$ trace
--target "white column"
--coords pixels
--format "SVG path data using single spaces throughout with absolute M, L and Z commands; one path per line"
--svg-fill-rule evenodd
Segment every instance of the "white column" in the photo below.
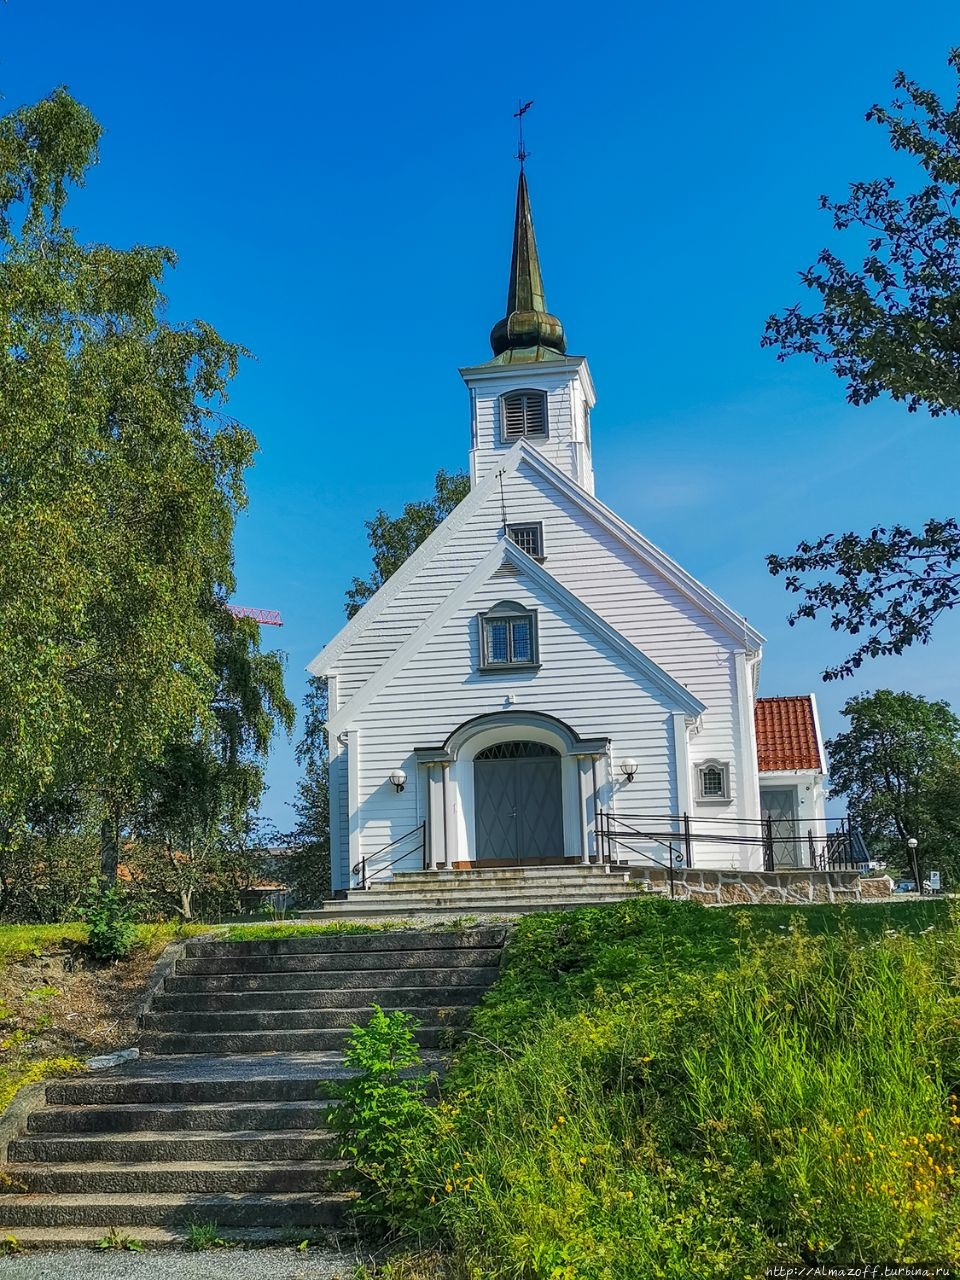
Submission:
M 438 863 L 444 859 L 444 817 L 443 794 L 443 767 L 439 764 L 431 763 L 428 768 L 427 798 L 428 802 L 427 865 L 428 869 L 436 869 Z
M 692 807 L 691 782 L 686 718 L 684 713 L 676 711 L 673 716 L 675 763 L 677 783 L 677 798 L 678 814 L 690 813 Z
M 590 857 L 590 815 L 591 811 L 590 807 L 592 795 L 595 806 L 596 798 L 593 794 L 593 763 L 591 757 L 577 757 L 580 805 L 581 859 L 582 864 L 588 864 Z
M 735 656 L 736 662 L 736 687 L 738 703 L 740 732 L 737 786 L 738 790 L 738 812 L 752 824 L 759 822 L 761 815 L 759 793 L 759 782 L 753 688 L 753 673 L 745 651 L 738 651 Z
M 442 767 L 442 789 L 444 824 L 444 840 L 445 860 L 448 870 L 458 856 L 458 846 L 455 802 L 456 798 L 454 782 L 451 776 L 449 764 L 445 763 Z

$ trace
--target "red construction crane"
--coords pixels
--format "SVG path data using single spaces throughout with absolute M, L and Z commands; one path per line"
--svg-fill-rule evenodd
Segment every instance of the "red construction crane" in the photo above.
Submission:
M 283 626 L 283 622 L 279 611 L 262 609 L 228 604 L 227 609 L 236 618 L 251 618 L 260 625 Z

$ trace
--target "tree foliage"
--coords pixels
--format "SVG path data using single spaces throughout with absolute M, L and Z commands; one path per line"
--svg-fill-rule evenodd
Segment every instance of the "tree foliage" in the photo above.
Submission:
M 313 677 L 305 701 L 305 731 L 296 751 L 303 770 L 294 807 L 298 822 L 286 840 L 288 851 L 286 878 L 297 904 L 312 903 L 329 892 L 331 883 L 331 855 L 329 833 L 329 751 L 325 725 L 329 716 L 327 680 Z M 441 469 L 436 475 L 434 496 L 424 501 L 407 503 L 399 517 L 390 517 L 382 508 L 366 525 L 373 556 L 373 571 L 367 580 L 356 578 L 346 594 L 346 617 L 351 618 L 397 570 L 470 491 L 469 476 L 464 473 L 449 474 Z
M 865 636 L 847 656 L 824 672 L 825 681 L 850 676 L 867 658 L 900 653 L 914 642 L 926 643 L 939 616 L 960 601 L 960 527 L 954 519 L 931 519 L 919 534 L 899 525 L 874 528 L 866 537 L 850 532 L 801 543 L 794 554 L 767 556 L 771 573 L 785 575 L 786 590 L 803 596 L 803 601 L 788 619 L 792 625 L 801 618 L 813 618 L 827 612 L 834 630 Z M 805 581 L 805 575 L 813 575 L 814 581 Z
M 0 740 L 0 850 L 0 883 L 9 891 L 6 875 L 14 848 L 57 817 L 63 834 L 100 822 L 104 872 L 111 878 L 135 813 L 179 811 L 179 829 L 192 829 L 230 794 L 228 808 L 255 802 L 262 787 L 262 764 L 274 727 L 292 724 L 279 656 L 260 653 L 256 627 L 233 618 L 223 606 L 234 586 L 232 540 L 235 517 L 247 502 L 243 476 L 257 446 L 252 434 L 225 413 L 228 385 L 244 352 L 201 320 L 175 325 L 164 319 L 163 277 L 176 261 L 167 247 L 84 245 L 64 220 L 70 186 L 79 186 L 96 160 L 101 129 L 87 109 L 62 90 L 0 119 Z
M 373 555 L 373 572 L 367 580 L 355 578 L 346 595 L 346 614 L 350 619 L 401 566 L 469 492 L 469 477 L 464 473 L 450 474 L 441 469 L 436 474 L 434 496 L 428 500 L 406 504 L 400 516 L 391 518 L 382 508 L 372 520 L 365 522 Z
M 926 866 L 932 856 L 960 870 L 960 720 L 947 704 L 907 693 L 880 690 L 849 699 L 842 710 L 850 727 L 827 744 L 832 790 L 847 797 L 851 818 L 859 826 L 870 850 L 897 865 L 908 865 L 907 840 L 916 838 Z
M 960 95 L 951 104 L 899 71 L 894 82 L 896 96 L 890 106 L 873 105 L 866 118 L 886 129 L 892 149 L 917 163 L 921 177 L 915 189 L 903 192 L 893 178 L 854 182 L 841 202 L 822 195 L 819 204 L 831 217 L 835 231 L 865 239 L 863 260 L 852 266 L 831 249 L 823 248 L 816 263 L 801 273 L 801 282 L 817 299 L 809 311 L 799 303 L 768 319 L 762 345 L 777 348 L 778 360 L 802 353 L 829 367 L 846 383 L 848 401 L 860 406 L 886 393 L 913 412 L 924 407 L 932 416 L 960 412 Z M 849 675 L 868 657 L 899 652 L 915 642 L 927 643 L 937 618 L 960 601 L 960 531 L 954 519 L 930 519 L 919 534 L 900 526 L 876 527 L 867 537 L 850 532 L 801 543 L 793 555 L 767 557 L 771 574 L 785 574 L 787 589 L 804 597 L 789 621 L 826 613 L 834 630 L 865 637 L 847 658 L 824 674 L 827 679 Z M 951 70 L 960 74 L 960 49 L 949 56 Z
M 329 819 L 329 753 L 326 731 L 328 712 L 328 684 L 324 678 L 311 677 L 304 703 L 305 729 L 296 751 L 297 760 L 303 769 L 294 806 L 297 821 L 294 830 L 286 839 L 288 851 L 285 878 L 294 900 L 299 906 L 315 904 L 330 892 L 331 884 L 331 865 Z

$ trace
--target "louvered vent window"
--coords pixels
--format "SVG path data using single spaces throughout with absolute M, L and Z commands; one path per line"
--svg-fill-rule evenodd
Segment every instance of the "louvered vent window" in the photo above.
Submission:
M 481 669 L 490 671 L 522 667 L 530 668 L 538 665 L 537 623 L 535 611 L 529 611 L 512 602 L 502 602 L 480 616 Z
M 522 550 L 528 555 L 539 560 L 543 560 L 543 528 L 541 522 L 509 525 L 508 530 L 510 539 Z
M 511 392 L 503 396 L 501 402 L 502 424 L 502 434 L 505 442 L 513 442 L 522 437 L 547 436 L 546 393 L 538 390 Z

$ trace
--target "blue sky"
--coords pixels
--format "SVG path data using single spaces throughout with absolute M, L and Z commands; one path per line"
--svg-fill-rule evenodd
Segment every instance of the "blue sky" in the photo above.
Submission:
M 168 287 L 171 319 L 202 317 L 255 353 L 237 380 L 231 406 L 261 443 L 237 540 L 238 602 L 282 610 L 285 630 L 264 635 L 289 653 L 289 689 L 300 700 L 306 663 L 343 622 L 343 590 L 369 567 L 363 520 L 431 492 L 434 471 L 467 465 L 469 404 L 456 369 L 487 358 L 487 332 L 503 312 L 516 175 L 512 113 L 518 96 L 531 100 L 528 171 L 549 307 L 564 320 L 570 352 L 588 355 L 600 399 L 592 421 L 598 495 L 737 608 L 767 636 L 763 693 L 817 691 L 827 735 L 840 728 L 839 705 L 855 691 L 889 685 L 960 703 L 960 616 L 944 621 L 932 646 L 869 666 L 857 680 L 823 686 L 818 673 L 845 650 L 824 623 L 787 627 L 788 597 L 765 570 L 764 555 L 825 531 L 956 514 L 960 427 L 885 403 L 853 410 L 830 372 L 758 349 L 765 316 L 801 297 L 796 274 L 832 236 L 816 197 L 894 170 L 881 130 L 863 121 L 870 103 L 887 100 L 896 68 L 951 93 L 946 53 L 960 38 L 955 5 L 932 0 L 909 11 L 886 0 L 735 5 L 505 4 L 322 5 L 168 0 L 162 5 L 11 0 L 0 8 L 0 88 L 10 108 L 66 83 L 106 127 L 100 164 L 74 203 L 74 220 L 88 239 L 170 244 L 181 259 Z M 266 812 L 287 827 L 297 777 L 290 745 L 276 745 Z

